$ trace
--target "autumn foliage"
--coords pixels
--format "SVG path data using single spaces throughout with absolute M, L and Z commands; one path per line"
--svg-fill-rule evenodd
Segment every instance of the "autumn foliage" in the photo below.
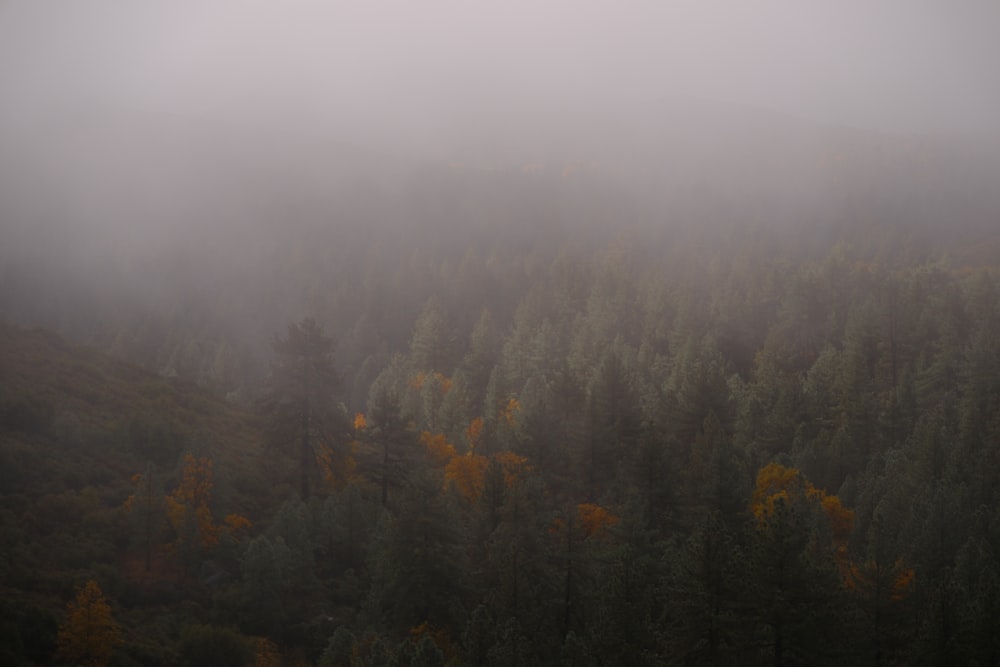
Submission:
M 514 425 L 521 408 L 520 403 L 516 397 L 509 398 L 509 400 L 503 410 L 503 416 L 506 422 L 510 425 Z
M 175 544 L 180 545 L 185 542 L 193 528 L 199 545 L 207 550 L 215 547 L 224 531 L 236 538 L 251 525 L 249 520 L 237 514 L 228 515 L 221 526 L 215 523 L 210 506 L 213 483 L 213 465 L 211 459 L 187 454 L 184 458 L 181 481 L 177 488 L 166 497 L 167 517 L 177 536 Z
M 455 447 L 449 442 L 444 434 L 433 434 L 427 431 L 422 431 L 420 438 L 420 442 L 424 445 L 425 450 L 433 465 L 438 466 L 443 466 L 456 455 Z
M 57 656 L 60 660 L 89 667 L 102 667 L 108 664 L 116 647 L 122 643 L 120 627 L 112 618 L 111 609 L 97 583 L 90 579 L 84 586 L 78 589 L 75 599 L 67 604 L 66 619 L 60 627 L 57 636 Z
M 485 456 L 470 453 L 465 455 L 454 456 L 445 467 L 445 474 L 446 484 L 451 484 L 463 499 L 470 503 L 476 502 L 483 491 L 488 460 Z
M 464 431 L 470 448 L 463 454 L 459 454 L 455 446 L 448 442 L 445 434 L 435 434 L 425 431 L 421 434 L 420 439 L 433 466 L 444 468 L 445 484 L 453 487 L 461 497 L 471 504 L 478 500 L 484 488 L 487 469 L 491 461 L 498 464 L 503 474 L 505 488 L 511 487 L 530 467 L 526 458 L 509 451 L 499 452 L 488 457 L 475 452 L 483 434 L 484 424 L 482 417 L 476 417 Z
M 168 519 L 176 534 L 178 544 L 185 542 L 189 528 L 193 523 L 199 544 L 205 548 L 214 547 L 218 542 L 218 531 L 214 524 L 209 506 L 213 484 L 212 475 L 212 461 L 206 457 L 197 458 L 188 453 L 184 458 L 181 481 L 177 488 L 167 496 L 166 502 Z
M 863 597 L 872 598 L 884 598 L 891 602 L 900 602 L 908 596 L 915 579 L 915 572 L 914 568 L 906 566 L 902 559 L 898 558 L 893 562 L 887 565 L 873 559 L 860 564 L 851 563 L 847 569 L 847 574 L 845 578 L 845 587 Z
M 364 431 L 367 427 L 367 420 L 365 414 L 361 412 L 356 412 L 353 422 L 353 426 L 356 431 Z
M 476 417 L 471 421 L 469 426 L 465 429 L 465 435 L 469 451 L 474 453 L 479 448 L 484 432 L 484 421 L 482 417 Z
M 805 504 L 819 508 L 828 521 L 836 561 L 842 568 L 846 566 L 847 546 L 853 529 L 854 511 L 844 506 L 839 498 L 813 486 L 797 469 L 783 466 L 777 463 L 770 463 L 759 471 L 751 501 L 751 509 L 758 522 L 764 524 L 774 515 L 778 502 L 788 505 Z
M 429 375 L 421 371 L 410 380 L 410 387 L 420 392 L 429 378 L 432 378 L 437 381 L 442 396 L 447 395 L 450 391 L 453 385 L 453 381 L 439 372 Z
M 360 444 L 356 441 L 351 441 L 343 445 L 335 446 L 325 443 L 321 443 L 315 446 L 315 458 L 322 475 L 323 481 L 330 487 L 336 489 L 341 488 L 357 477 L 357 460 L 356 455 Z M 365 425 L 364 417 L 360 412 L 355 418 L 356 427 L 360 416 L 363 429 Z
M 589 503 L 582 503 L 577 506 L 578 519 L 585 533 L 588 537 L 596 535 L 603 535 L 613 526 L 619 522 L 619 518 L 600 505 Z

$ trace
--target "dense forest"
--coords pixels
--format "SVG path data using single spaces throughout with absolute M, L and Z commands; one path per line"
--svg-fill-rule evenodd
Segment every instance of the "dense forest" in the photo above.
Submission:
M 114 260 L 86 281 L 65 280 L 77 267 L 6 258 L 0 351 L 1 662 L 13 665 L 340 665 L 995 664 L 1000 657 L 1000 461 L 1000 287 L 989 205 L 945 228 L 923 223 L 941 202 L 932 195 L 898 200 L 876 194 L 801 222 L 765 220 L 773 200 L 705 201 L 673 222 L 625 206 L 620 190 L 591 174 L 583 185 L 519 170 L 483 173 L 451 167 L 431 173 L 398 197 L 430 222 L 392 235 L 384 227 L 305 222 L 261 238 L 231 238 L 240 251 L 260 243 L 251 265 L 208 262 L 218 244 L 163 253 L 141 273 Z
M 606 3 L 575 0 L 141 3 L 118 0 L 3 0 L 0 15 L 0 667 L 561 667 L 709 665 L 1000 665 L 1000 2 L 795 3 L 782 0 Z

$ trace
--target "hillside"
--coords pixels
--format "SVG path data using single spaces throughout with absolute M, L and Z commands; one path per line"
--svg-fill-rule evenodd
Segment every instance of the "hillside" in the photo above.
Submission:
M 233 471 L 244 470 L 248 458 L 260 456 L 259 426 L 250 415 L 239 410 L 211 391 L 180 379 L 165 378 L 82 345 L 71 343 L 50 332 L 0 324 L 0 375 L 3 379 L 3 424 L 9 438 L 56 450 L 72 458 L 65 460 L 54 459 L 48 463 L 78 472 L 98 463 L 94 475 L 122 474 L 137 469 L 148 459 L 170 469 L 186 447 L 210 454 Z M 58 470 L 32 471 L 15 469 L 10 475 L 19 490 L 39 491 L 38 483 L 45 479 L 59 479 Z

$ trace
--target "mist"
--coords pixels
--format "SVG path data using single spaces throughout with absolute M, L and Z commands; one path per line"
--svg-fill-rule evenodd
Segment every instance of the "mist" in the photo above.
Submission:
M 997 659 L 1000 523 L 1000 4 L 992 0 L 809 3 L 777 0 L 661 2 L 373 0 L 183 2 L 0 0 L 0 663 L 122 665 L 357 665 L 994 664 Z
M 433 256 L 458 258 L 470 247 L 556 248 L 566 234 L 597 246 L 633 229 L 662 235 L 697 229 L 708 245 L 732 243 L 732 230 L 769 229 L 822 240 L 876 217 L 923 233 L 954 225 L 978 231 L 996 223 L 1000 171 L 1000 89 L 995 80 L 1000 12 L 992 2 L 971 2 L 947 9 L 932 3 L 883 2 L 868 6 L 808 7 L 789 2 L 630 3 L 613 9 L 597 3 L 320 3 L 212 2 L 190 5 L 103 2 L 6 2 L 0 8 L 0 225 L 4 235 L 3 270 L 20 288 L 3 306 L 8 317 L 60 327 L 58 315 L 40 316 L 56 284 L 101 294 L 122 289 L 154 311 L 171 312 L 192 295 L 275 281 L 303 243 L 319 255 L 310 262 L 378 255 L 390 264 L 411 251 L 417 237 Z M 302 309 L 301 286 L 285 285 L 293 301 Z
M 389 132 L 392 142 L 433 143 L 456 115 L 475 114 L 488 126 L 511 112 L 582 108 L 603 111 L 669 98 L 694 99 L 773 110 L 813 121 L 892 132 L 941 132 L 970 135 L 996 134 L 999 103 L 993 68 L 1000 54 L 994 38 L 1000 12 L 991 2 L 969 2 L 950 9 L 931 3 L 882 2 L 872 6 L 805 7 L 789 2 L 629 3 L 613 10 L 596 3 L 468 3 L 436 1 L 415 6 L 405 3 L 319 3 L 209 2 L 190 7 L 103 2 L 78 4 L 7 2 L 2 11 L 5 115 L 36 117 L 55 113 L 144 109 L 209 117 L 218 120 L 300 125 L 350 136 Z

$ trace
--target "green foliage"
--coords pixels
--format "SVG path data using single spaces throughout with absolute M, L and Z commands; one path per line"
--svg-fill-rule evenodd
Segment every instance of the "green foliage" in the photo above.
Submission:
M 204 625 L 192 625 L 184 628 L 181 633 L 177 649 L 183 663 L 188 667 L 244 667 L 251 664 L 253 657 L 253 652 L 247 639 L 231 628 L 221 628 Z
M 458 526 L 454 509 L 442 491 L 442 478 L 430 471 L 413 473 L 408 484 L 401 493 L 397 513 L 383 513 L 380 534 L 371 555 L 372 588 L 366 604 L 373 618 L 396 627 L 413 627 L 425 622 L 441 627 L 450 627 L 461 616 L 461 594 L 464 584 L 461 575 Z
M 243 346 L 193 331 L 154 332 L 119 337 L 126 356 L 157 359 L 155 367 L 204 377 L 213 390 L 263 396 L 257 416 L 188 381 L 160 377 L 43 333 L 0 326 L 0 542 L 0 590 L 9 601 L 0 628 L 4 664 L 52 662 L 56 619 L 75 582 L 97 576 L 113 598 L 127 644 L 114 655 L 121 664 L 247 663 L 243 633 L 270 650 L 258 657 L 334 665 L 713 664 L 985 664 L 995 659 L 1000 615 L 997 422 L 1000 402 L 995 273 L 959 271 L 945 264 L 882 259 L 868 246 L 802 254 L 792 239 L 754 240 L 742 233 L 711 251 L 678 241 L 677 247 L 624 241 L 612 245 L 471 255 L 459 265 L 418 251 L 387 274 L 318 284 L 313 303 L 332 333 L 307 318 L 274 341 L 272 373 L 266 382 Z M 176 459 L 191 446 L 213 459 L 218 492 L 204 503 L 220 544 L 213 549 L 171 550 L 161 534 L 163 492 L 184 482 Z M 464 495 L 428 453 L 417 435 L 422 429 L 476 476 L 476 493 Z M 754 473 L 770 464 L 803 470 L 790 485 L 753 500 Z M 226 532 L 222 517 L 240 512 L 254 523 Z M 260 450 L 268 437 L 291 456 Z
M 288 619 L 284 605 L 288 570 L 293 568 L 292 555 L 282 540 L 273 541 L 261 534 L 250 542 L 241 562 L 243 580 L 241 588 L 240 609 L 240 625 L 244 631 L 251 634 L 267 636 L 278 636 L 284 632 Z
M 36 434 L 43 431 L 50 423 L 53 417 L 53 406 L 45 398 L 30 394 L 21 394 L 13 395 L 6 392 L 0 396 L 0 429 L 6 430 L 17 431 L 27 434 Z
M 335 402 L 334 394 L 341 383 L 333 362 L 333 341 L 313 318 L 305 318 L 301 322 L 289 325 L 285 338 L 275 337 L 272 342 L 275 358 L 266 385 L 266 393 L 259 407 L 269 417 L 271 442 L 276 446 L 291 453 L 298 463 L 300 497 L 304 500 L 309 498 L 322 446 L 332 451 L 336 447 L 328 468 L 336 473 L 341 471 L 344 457 L 339 440 L 346 429 L 345 419 Z

